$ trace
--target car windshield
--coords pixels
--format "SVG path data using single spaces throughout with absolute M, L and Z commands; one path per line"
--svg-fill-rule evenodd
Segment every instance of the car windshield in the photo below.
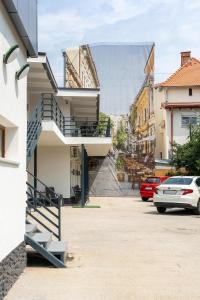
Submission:
M 170 178 L 164 181 L 162 184 L 183 185 L 189 185 L 191 184 L 193 179 L 191 178 L 186 177 L 176 178 L 172 178 L 174 177 Z
M 154 177 L 150 177 L 146 179 L 145 182 L 146 183 L 155 184 L 159 184 L 160 182 L 160 178 Z

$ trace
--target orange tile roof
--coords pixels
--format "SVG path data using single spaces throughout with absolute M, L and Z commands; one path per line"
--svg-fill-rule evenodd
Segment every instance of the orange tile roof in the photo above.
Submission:
M 182 66 L 174 73 L 164 82 L 159 84 L 159 86 L 164 87 L 178 87 L 189 86 L 187 87 L 194 86 L 200 86 L 200 61 L 195 58 L 191 58 L 191 61 L 187 63 Z

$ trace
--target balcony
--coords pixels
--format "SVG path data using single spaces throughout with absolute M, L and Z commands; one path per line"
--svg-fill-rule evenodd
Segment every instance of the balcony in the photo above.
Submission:
M 78 117 L 74 116 L 70 117 L 65 117 L 58 104 L 55 98 L 52 94 L 44 94 L 42 98 L 42 106 L 41 104 L 42 112 L 42 121 L 54 121 L 64 137 L 111 137 L 111 128 L 110 117 L 103 120 L 98 120 L 93 117 Z

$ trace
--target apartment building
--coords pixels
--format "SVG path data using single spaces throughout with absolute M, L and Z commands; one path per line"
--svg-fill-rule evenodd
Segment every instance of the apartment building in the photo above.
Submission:
M 130 139 L 131 147 L 133 152 L 142 156 L 149 155 L 154 156 L 155 148 L 155 119 L 153 97 L 153 92 L 154 70 L 154 44 L 153 46 L 146 64 L 144 71 L 146 75 L 144 82 L 133 103 L 131 107 L 130 114 L 130 124 L 132 133 Z
M 180 68 L 173 73 L 167 80 L 155 86 L 154 91 L 154 106 L 156 118 L 156 150 L 155 154 L 157 159 L 162 159 L 166 160 L 171 159 L 173 143 L 175 142 L 183 145 L 188 139 L 190 134 L 190 126 L 197 124 L 198 119 L 200 112 L 200 62 L 198 59 L 191 57 L 191 51 L 187 51 L 185 52 L 181 52 L 180 63 Z
M 0 176 L 1 186 L 0 209 L 0 274 L 0 300 L 4 297 L 12 285 L 21 273 L 26 265 L 26 252 L 24 239 L 25 229 L 26 195 L 26 143 L 27 121 L 27 79 L 26 75 L 29 69 L 27 62 L 27 56 L 32 57 L 37 56 L 37 0 L 28 1 L 14 0 L 0 0 L 0 88 L 1 92 L 0 103 Z
M 93 60 L 91 51 L 89 45 L 83 45 L 81 46 L 72 48 L 68 48 L 64 53 L 63 51 L 64 63 L 64 85 L 65 87 L 74 88 L 99 88 L 99 82 L 96 69 L 95 64 Z

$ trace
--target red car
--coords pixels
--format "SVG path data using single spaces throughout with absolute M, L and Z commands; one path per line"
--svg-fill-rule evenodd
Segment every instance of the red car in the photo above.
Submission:
M 153 195 L 157 186 L 161 184 L 162 182 L 168 178 L 170 177 L 168 176 L 152 176 L 154 177 L 150 177 L 146 178 L 145 182 L 141 184 L 140 189 L 140 194 L 143 201 L 147 201 L 149 198 L 153 198 Z

